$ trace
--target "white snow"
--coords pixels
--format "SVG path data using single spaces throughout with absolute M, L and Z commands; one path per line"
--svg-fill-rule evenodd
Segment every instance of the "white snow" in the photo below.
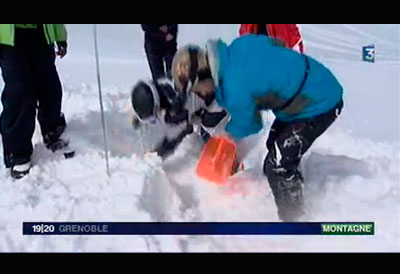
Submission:
M 0 252 L 73 252 L 197 251 L 201 252 L 272 251 L 280 252 L 297 251 L 400 251 L 399 120 L 399 25 L 314 25 L 302 25 L 307 52 L 333 70 L 345 88 L 345 108 L 340 118 L 313 146 L 302 163 L 307 185 L 306 192 L 309 221 L 373 221 L 376 225 L 376 235 L 363 237 L 303 236 L 254 236 L 216 237 L 194 236 L 22 236 L 22 222 L 37 221 L 78 222 L 193 221 L 197 222 L 214 221 L 278 221 L 275 204 L 267 182 L 262 172 L 262 164 L 266 154 L 265 143 L 273 117 L 270 113 L 264 115 L 266 127 L 258 136 L 257 145 L 246 160 L 247 171 L 232 178 L 226 186 L 216 186 L 196 178 L 195 169 L 200 149 L 199 139 L 195 136 L 187 137 L 171 159 L 163 163 L 153 155 L 142 156 L 143 146 L 137 133 L 131 128 L 130 89 L 137 80 L 150 75 L 143 47 L 143 35 L 139 25 L 99 25 L 99 39 L 107 128 L 110 151 L 111 178 L 107 177 L 105 167 L 91 25 L 69 25 L 69 56 L 57 62 L 64 87 L 63 109 L 68 119 L 68 134 L 77 152 L 75 158 L 68 160 L 59 159 L 44 148 L 38 127 L 34 136 L 35 151 L 33 157 L 34 166 L 29 176 L 19 181 L 12 181 L 5 167 L 0 167 Z M 179 44 L 205 43 L 207 39 L 220 37 L 230 43 L 237 35 L 239 25 L 189 25 L 181 24 Z M 361 62 L 361 46 L 376 44 L 377 62 L 373 64 Z M 144 148 L 150 148 L 159 138 L 164 129 L 158 126 L 146 134 Z

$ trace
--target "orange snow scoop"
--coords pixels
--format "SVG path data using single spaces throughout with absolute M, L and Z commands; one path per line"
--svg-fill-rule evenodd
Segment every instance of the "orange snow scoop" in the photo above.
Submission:
M 215 136 L 208 141 L 203 150 L 201 154 L 200 159 L 198 163 L 196 172 L 199 177 L 218 184 L 225 184 L 228 178 L 232 174 L 232 170 L 237 154 L 237 149 L 236 145 L 233 141 L 226 137 L 222 136 Z

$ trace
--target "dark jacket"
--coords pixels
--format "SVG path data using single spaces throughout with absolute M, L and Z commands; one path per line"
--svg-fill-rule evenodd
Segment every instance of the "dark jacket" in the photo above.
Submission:
M 169 42 L 176 42 L 178 29 L 178 24 L 141 24 L 142 29 L 145 33 L 145 39 L 146 41 L 155 42 L 165 41 L 166 43 L 166 37 L 168 33 L 174 36 L 174 38 Z M 160 26 L 161 27 L 165 25 L 169 26 L 168 27 L 168 31 L 169 32 L 165 33 L 160 30 Z

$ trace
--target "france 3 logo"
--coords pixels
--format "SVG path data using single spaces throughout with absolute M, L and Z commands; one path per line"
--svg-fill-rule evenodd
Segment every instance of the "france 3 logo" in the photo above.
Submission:
M 362 57 L 364 62 L 368 62 L 373 63 L 375 62 L 375 45 L 367 45 L 369 46 L 362 47 Z

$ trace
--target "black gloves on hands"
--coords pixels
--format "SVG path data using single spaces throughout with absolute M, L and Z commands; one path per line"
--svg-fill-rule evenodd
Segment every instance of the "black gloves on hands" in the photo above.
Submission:
M 187 128 L 181 133 L 175 139 L 169 140 L 166 138 L 156 147 L 155 151 L 159 157 L 160 157 L 164 160 L 169 156 L 173 154 L 175 150 L 178 146 L 184 139 L 186 136 L 193 133 L 193 126 L 188 124 Z
M 56 42 L 57 46 L 57 55 L 59 55 L 61 59 L 62 58 L 67 54 L 67 51 L 68 45 L 66 41 L 62 41 L 60 42 Z

